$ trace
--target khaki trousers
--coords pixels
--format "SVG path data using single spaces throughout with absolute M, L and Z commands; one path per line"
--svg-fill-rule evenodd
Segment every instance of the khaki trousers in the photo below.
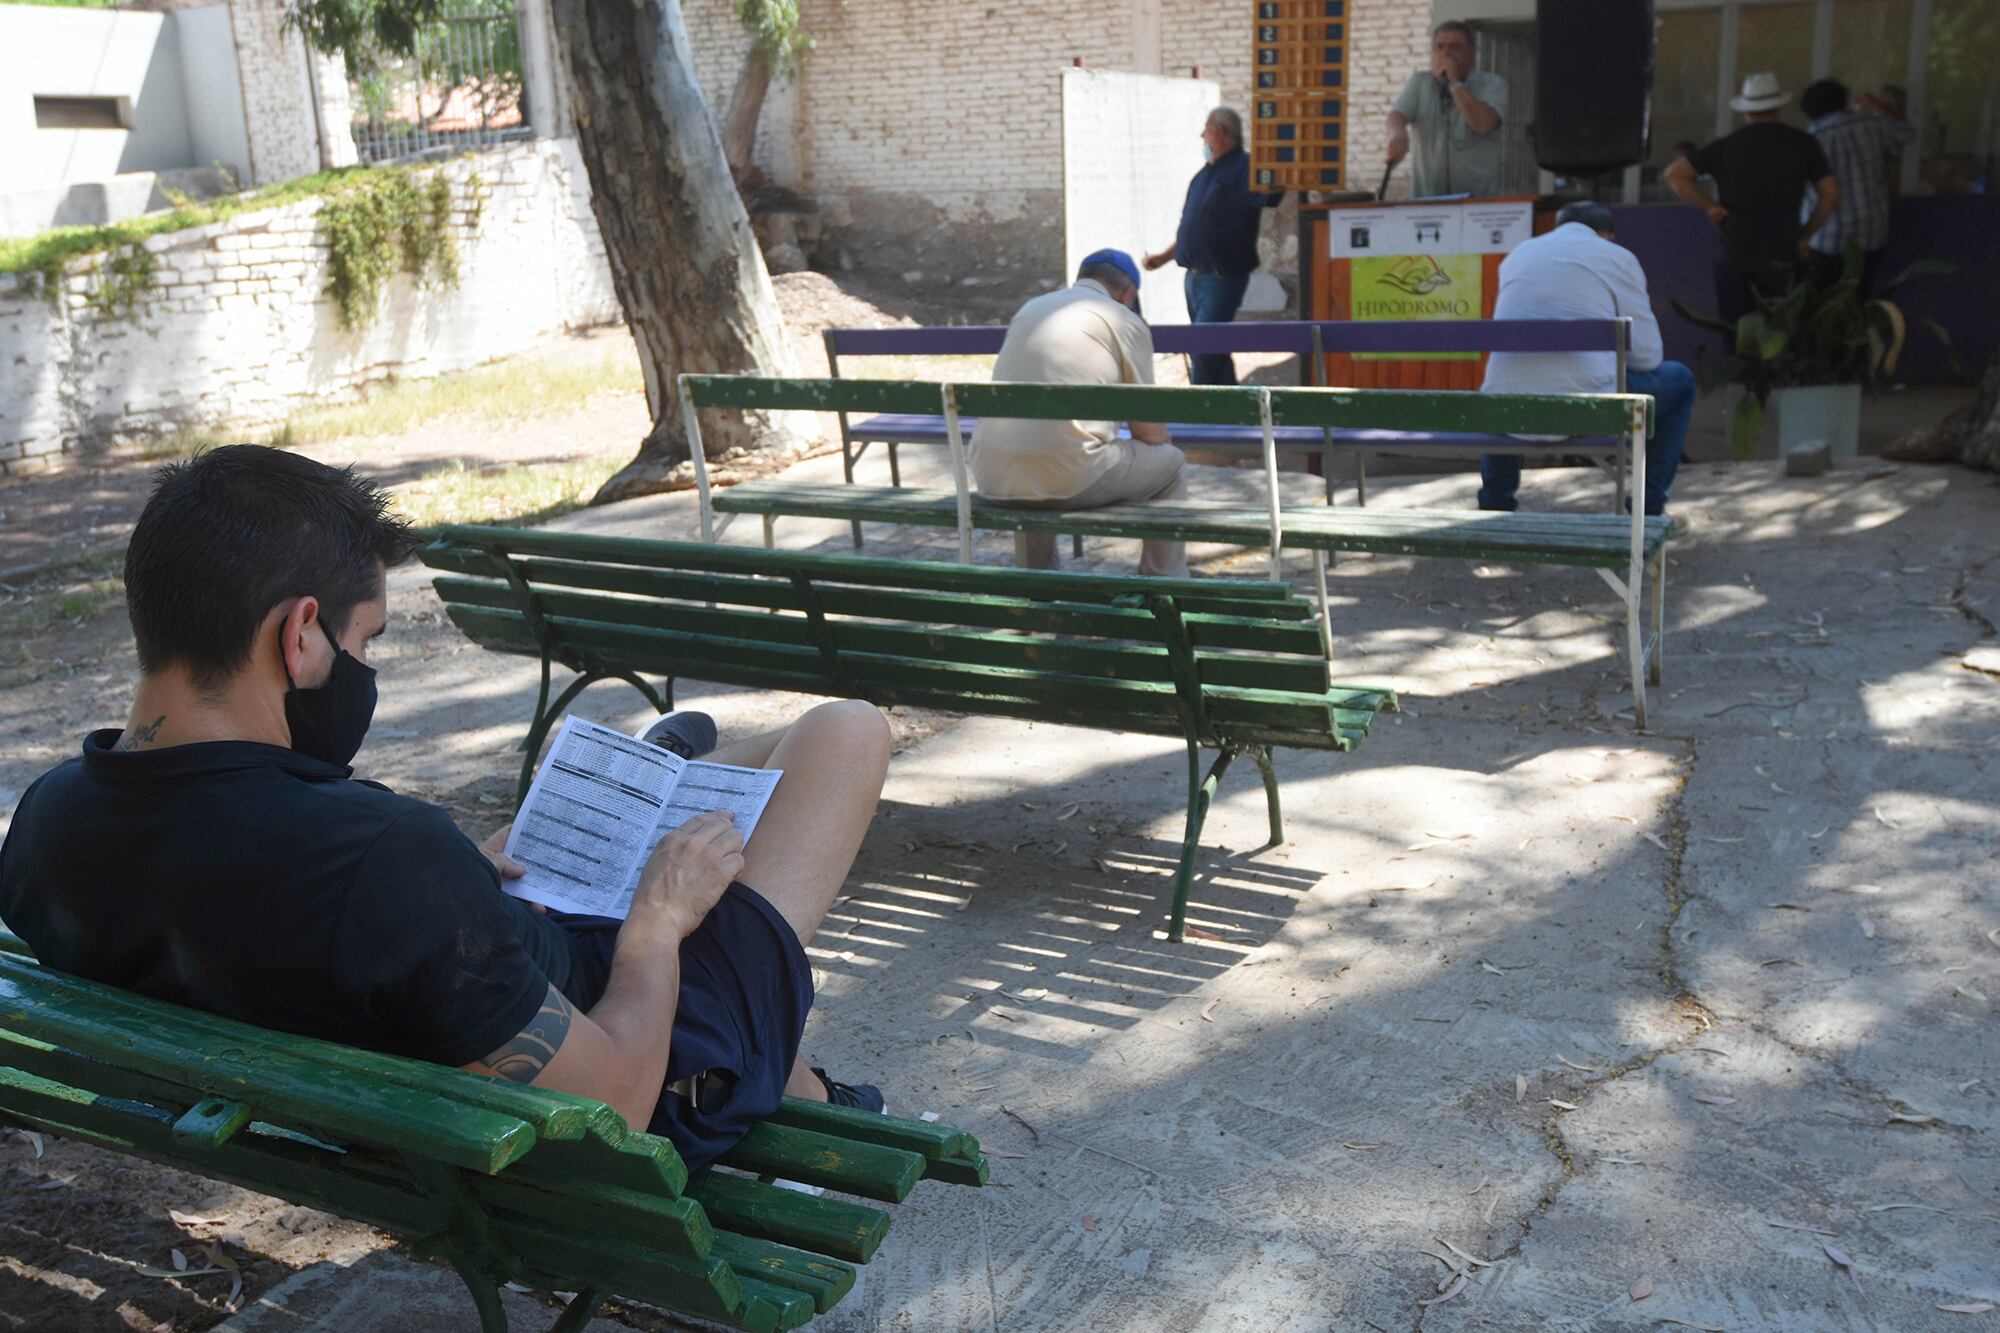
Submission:
M 1062 511 L 1090 509 L 1119 503 L 1186 499 L 1187 493 L 1183 472 L 1186 457 L 1176 446 L 1120 441 L 1106 447 L 1118 453 L 1116 465 L 1078 494 L 1067 498 L 1027 501 L 996 499 L 992 502 L 1022 508 Z M 1145 540 L 1138 569 L 1144 575 L 1184 578 L 1189 576 L 1184 542 Z M 1057 534 L 1046 532 L 1019 532 L 1015 534 L 1015 562 L 1020 567 L 1058 570 Z

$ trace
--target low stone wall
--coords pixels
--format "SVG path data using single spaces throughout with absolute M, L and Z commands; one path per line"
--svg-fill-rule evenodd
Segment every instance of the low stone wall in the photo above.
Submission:
M 264 425 L 280 421 L 304 403 L 348 396 L 385 377 L 429 377 L 525 350 L 554 333 L 616 321 L 621 314 L 590 205 L 588 179 L 571 140 L 541 140 L 465 157 L 438 168 L 460 185 L 461 210 L 452 218 L 460 249 L 460 278 L 455 288 L 420 287 L 404 274 L 386 284 L 375 319 L 362 330 L 343 330 L 338 309 L 325 295 L 329 250 L 317 227 L 318 198 L 156 237 L 146 243 L 158 266 L 129 318 L 94 308 L 89 294 L 100 281 L 101 256 L 75 262 L 56 301 L 45 299 L 34 276 L 0 275 L 0 471 L 29 471 L 59 465 L 67 455 L 100 452 L 121 440 L 184 427 Z M 464 209 L 475 172 L 486 186 L 476 228 Z

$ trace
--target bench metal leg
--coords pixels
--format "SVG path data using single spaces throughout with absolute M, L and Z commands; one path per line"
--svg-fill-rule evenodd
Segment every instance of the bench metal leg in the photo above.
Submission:
M 899 460 L 897 443 L 890 441 L 885 444 L 887 452 L 891 476 L 892 486 L 901 487 Z
M 1320 624 L 1322 635 L 1323 656 L 1330 662 L 1332 658 L 1330 608 L 1326 571 L 1327 567 L 1327 553 L 1319 548 L 1313 551 L 1315 581 L 1320 613 Z
M 855 448 L 843 434 L 842 449 L 842 458 L 844 482 L 849 485 L 855 484 L 855 465 L 860 455 L 868 447 L 864 443 Z M 859 520 L 852 520 L 851 525 L 852 544 L 857 550 L 863 546 L 862 526 Z
M 1367 502 L 1367 488 L 1365 471 L 1366 455 L 1365 451 L 1357 451 L 1355 455 L 1355 480 L 1357 491 L 1357 504 L 1363 508 Z
M 658 713 L 671 710 L 672 687 L 670 681 L 663 696 L 638 674 L 630 672 L 586 672 L 574 681 L 546 708 L 538 706 L 538 713 L 521 745 L 525 753 L 516 791 L 515 804 L 517 808 L 525 798 L 532 783 L 535 766 L 548 733 L 562 717 L 571 702 L 591 684 L 607 679 L 623 680 L 637 688 Z M 542 698 L 546 699 L 546 666 L 545 662 L 545 686 Z
M 508 1333 L 509 1324 L 500 1296 L 499 1286 L 467 1264 L 453 1257 L 450 1262 L 466 1285 L 472 1297 L 479 1319 L 482 1333 Z
M 1254 748 L 1250 753 L 1260 769 L 1266 791 L 1269 826 L 1269 845 L 1276 846 L 1285 842 L 1278 782 L 1271 751 L 1268 746 Z
M 1189 774 L 1189 804 L 1182 853 L 1175 877 L 1173 902 L 1168 933 L 1170 942 L 1179 943 L 1184 939 L 1186 913 L 1202 827 L 1220 781 L 1235 757 L 1236 750 L 1223 749 L 1204 778 L 1201 771 L 1201 751 L 1198 742 L 1189 741 L 1188 746 Z
M 766 549 L 775 549 L 774 533 L 775 516 L 767 514 L 762 517 L 763 543 Z M 856 545 L 859 546 L 858 532 L 859 524 L 855 523 L 855 527 L 857 534 Z
M 1652 578 L 1651 647 L 1648 676 L 1650 683 L 1657 685 L 1662 682 L 1664 641 L 1664 609 L 1667 544 L 1663 541 L 1653 560 Z
M 604 1293 L 591 1289 L 582 1289 L 577 1292 L 550 1328 L 549 1333 L 576 1333 L 590 1323 L 603 1303 Z
M 1084 536 L 1080 533 L 1072 534 L 1073 538 L 1073 558 L 1081 559 L 1084 553 Z

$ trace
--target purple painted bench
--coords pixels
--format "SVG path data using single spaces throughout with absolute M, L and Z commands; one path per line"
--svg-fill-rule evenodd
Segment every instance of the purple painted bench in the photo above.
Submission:
M 1601 352 L 1617 357 L 1616 388 L 1622 392 L 1630 322 L 1615 320 L 1416 321 L 1281 321 L 1152 326 L 1155 349 L 1160 354 L 1279 352 L 1297 355 L 1306 371 L 1300 382 L 1317 385 L 1326 354 L 1442 355 L 1447 354 Z M 1624 505 L 1625 441 L 1616 437 L 1577 437 L 1559 441 L 1527 441 L 1507 436 L 1377 429 L 1359 430 L 1280 426 L 1273 431 L 1279 449 L 1318 451 L 1327 480 L 1327 501 L 1333 502 L 1333 455 L 1338 450 L 1354 457 L 1358 503 L 1366 504 L 1366 457 L 1377 452 L 1456 458 L 1496 453 L 1560 453 L 1587 456 L 1615 473 L 1615 506 Z M 840 358 L 892 355 L 995 355 L 1005 337 L 1004 325 L 824 330 L 830 375 L 840 378 Z M 881 443 L 888 454 L 892 485 L 901 486 L 898 445 L 947 445 L 949 433 L 942 415 L 885 413 L 854 420 L 840 413 L 844 477 L 852 484 L 855 467 L 870 444 Z M 1256 427 L 1168 423 L 1175 443 L 1198 448 L 1261 450 L 1262 434 Z M 961 418 L 961 428 L 969 434 L 977 419 Z M 862 544 L 857 523 L 854 544 Z

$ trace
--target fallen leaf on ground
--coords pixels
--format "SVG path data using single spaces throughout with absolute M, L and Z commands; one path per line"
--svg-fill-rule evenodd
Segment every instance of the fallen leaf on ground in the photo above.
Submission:
M 1844 1269 L 1859 1293 L 1865 1295 L 1865 1290 L 1859 1282 L 1853 1260 L 1843 1252 L 1826 1241 L 1821 1240 L 1822 1248 L 1832 1262 Z
M 1954 984 L 1953 989 L 1960 994 L 1983 1004 L 1990 1003 L 1988 997 L 1979 991 L 1960 985 Z
M 1206 1022 L 1213 1022 L 1212 1012 L 1219 1003 L 1222 997 L 1218 996 L 1209 1000 L 1200 1010 L 1199 1017 Z
M 1656 1316 L 1656 1322 L 1697 1330 L 1701 1333 L 1728 1333 L 1722 1326 L 1713 1326 L 1672 1317 Z
M 1032 1124 L 1019 1114 L 1003 1105 L 999 1109 L 1005 1115 L 1020 1125 L 1029 1132 L 1036 1146 L 1040 1146 L 1040 1133 Z
M 1879 806 L 1875 806 L 1872 811 L 1876 819 L 1885 826 L 1891 829 L 1899 829 L 1901 825 L 1884 814 Z
M 1495 975 L 1505 975 L 1501 969 L 1490 964 L 1482 960 L 1479 965 L 1484 970 Z
M 240 1266 L 222 1250 L 220 1246 L 213 1243 L 203 1243 L 198 1247 L 206 1256 L 214 1269 L 228 1272 L 232 1278 L 231 1288 L 225 1299 L 225 1306 L 234 1309 L 241 1294 L 243 1286 Z
M 1341 1146 L 1350 1150 L 1365 1151 L 1381 1149 L 1388 1146 L 1387 1142 L 1381 1141 L 1344 1141 Z
M 1611 820 L 1628 824 L 1636 824 L 1636 820 L 1629 816 L 1618 814 L 1613 814 L 1606 817 Z
M 1767 1225 L 1776 1228 L 1808 1233 L 1823 1236 L 1831 1236 L 1838 1233 L 1806 1225 L 1779 1221 L 1767 1221 Z
M 1579 1064 L 1557 1054 L 1555 1057 L 1559 1062 L 1568 1067 L 1582 1072 L 1595 1074 L 1596 1069 L 1590 1066 Z
M 1876 937 L 1876 926 L 1872 918 L 1862 914 L 1859 919 L 1861 930 L 1865 938 L 1872 939 Z
M 1056 822 L 1062 822 L 1074 817 L 1080 812 L 1081 802 L 1071 802 L 1055 815 Z
M 1881 886 L 1872 884 L 1834 885 L 1831 891 L 1839 893 L 1864 896 L 1878 895 L 1883 892 Z
M 1097 1229 L 1097 1221 L 1094 1215 L 1086 1214 L 1082 1218 L 1082 1227 L 1087 1232 L 1094 1233 Z
M 1739 837 L 1724 837 L 1708 835 L 1704 835 L 1704 840 L 1712 843 L 1727 844 L 1734 844 L 1743 842 L 1745 838 Z
M 1956 1091 L 1962 1094 L 1979 1085 L 1985 1081 L 1981 1078 L 1972 1078 L 1958 1085 Z
M 180 1273 L 188 1270 L 188 1261 L 184 1252 L 177 1247 L 170 1249 L 170 1258 L 173 1268 Z
M 1442 1238 L 1434 1238 L 1454 1254 L 1478 1267 L 1494 1267 L 1494 1262 L 1477 1258 L 1451 1242 Z
M 1995 1304 L 1990 1302 L 1978 1302 L 1965 1304 L 1938 1304 L 1935 1308 L 1944 1312 L 1973 1315 L 1989 1313 L 1997 1308 Z
M 1949 1210 L 1918 1203 L 1893 1203 L 1882 1205 L 1871 1206 L 1865 1211 L 1873 1213 L 1902 1210 L 1915 1210 L 1930 1211 L 1941 1215 L 1950 1216 Z
M 996 1149 L 981 1145 L 983 1154 L 990 1157 L 1006 1159 L 1025 1159 L 1025 1154 Z
M 22 1129 L 8 1128 L 7 1133 L 17 1135 L 24 1140 L 33 1148 L 36 1159 L 41 1159 L 44 1155 L 45 1147 L 42 1135 L 36 1132 Z
M 1787 910 L 1805 912 L 1811 911 L 1811 907 L 1787 902 L 1770 902 L 1763 905 L 1769 910 Z
M 1552 1098 L 1546 1100 L 1548 1104 L 1562 1111 L 1574 1111 L 1578 1109 L 1577 1105 L 1561 1100 Z
M 1715 1105 L 1728 1105 L 1735 1104 L 1736 1098 L 1726 1095 L 1703 1093 L 1691 1094 L 1691 1099 L 1698 1102 Z
M 1471 833 L 1464 833 L 1449 835 L 1433 832 L 1427 830 L 1425 836 L 1441 841 L 1472 840 L 1476 836 Z
M 1892 1112 L 1888 1118 L 1890 1123 L 1905 1123 L 1919 1125 L 1936 1123 L 1937 1117 L 1925 1114 L 1916 1113 Z
M 1827 834 L 1830 830 L 1830 825 L 1807 835 L 1809 840 L 1817 840 Z
M 1654 833 L 1642 831 L 1640 836 L 1665 851 L 1670 851 L 1668 845 L 1661 837 Z
M 1624 1165 L 1643 1165 L 1642 1160 L 1618 1156 L 1605 1155 L 1595 1159 L 1601 1163 Z
M 1628 1290 L 1630 1298 L 1634 1303 L 1652 1296 L 1654 1290 L 1653 1280 L 1648 1276 L 1642 1276 L 1631 1284 Z
M 1477 1185 L 1467 1192 L 1467 1197 L 1478 1194 L 1481 1191 L 1490 1183 L 1490 1176 L 1483 1175 Z
M 1433 1306 L 1450 1300 L 1459 1294 L 1469 1281 L 1465 1274 L 1460 1273 L 1450 1287 L 1437 1297 L 1426 1299 L 1421 1298 L 1416 1302 L 1421 1306 Z
M 1997 947 L 2000 947 L 2000 928 L 1996 928 L 1986 932 L 1986 938 Z
M 1326 999 L 1331 997 L 1332 992 L 1319 992 L 1302 1007 L 1309 1008 L 1314 1006 Z
M 1517 1075 L 1515 1079 L 1515 1101 L 1518 1105 L 1524 1100 L 1528 1085 L 1525 1076 Z
M 1500 1201 L 1500 1194 L 1496 1191 L 1489 1199 L 1488 1203 L 1482 1214 L 1482 1223 L 1490 1223 Z
M 1195 926 L 1190 925 L 1183 928 L 1186 936 L 1197 939 L 1220 942 L 1225 937 Z

